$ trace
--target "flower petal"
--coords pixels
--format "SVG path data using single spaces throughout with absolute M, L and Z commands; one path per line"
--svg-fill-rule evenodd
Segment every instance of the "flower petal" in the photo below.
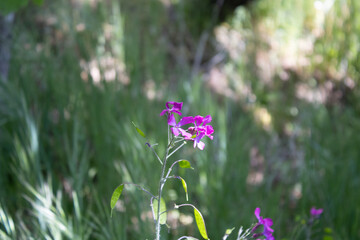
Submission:
M 169 114 L 168 117 L 168 125 L 173 126 L 177 125 L 176 124 L 176 121 L 174 115 L 173 114 Z
M 211 122 L 212 120 L 212 119 L 211 115 L 206 115 L 208 116 L 204 117 L 203 121 L 203 125 L 205 125 Z
M 197 143 L 201 141 L 200 140 L 205 136 L 205 133 L 201 132 L 199 132 L 195 139 L 195 143 L 196 141 Z
M 214 130 L 212 126 L 210 125 L 206 125 L 205 131 L 207 136 L 211 137 L 209 136 L 214 133 Z
M 176 110 L 181 110 L 183 105 L 183 102 L 173 102 L 173 109 Z
M 181 133 L 183 137 L 187 140 L 191 140 L 192 139 L 192 135 L 183 129 L 182 128 L 178 128 L 178 129 Z
M 165 108 L 160 114 L 160 116 L 164 115 L 167 111 L 168 112 L 167 108 L 166 110 Z
M 196 146 L 201 150 L 203 150 L 205 146 L 205 145 L 206 144 L 201 141 L 198 142 L 194 141 L 194 149 Z
M 194 122 L 194 118 L 191 116 L 186 116 L 188 117 L 183 117 L 179 122 L 177 126 L 179 127 L 184 125 L 193 123 Z
M 178 136 L 180 133 L 179 129 L 176 127 L 172 127 L 171 129 L 172 133 L 176 136 Z
M 176 113 L 181 116 L 182 114 L 180 111 L 172 109 L 172 110 L 169 111 L 175 113 Z
M 260 210 L 261 212 L 260 208 L 256 208 L 254 213 L 258 220 L 260 221 Z
M 203 119 L 204 119 L 202 116 L 198 115 L 194 117 L 194 121 L 196 126 L 198 126 L 203 123 Z
M 272 232 L 274 231 L 270 228 L 272 226 L 273 224 L 273 222 L 271 218 L 267 218 L 265 219 L 264 220 L 264 225 L 269 229 L 271 229 L 271 233 Z
M 171 101 L 167 101 L 169 102 L 166 102 L 166 108 L 169 109 L 171 108 L 170 105 L 174 105 L 175 102 Z

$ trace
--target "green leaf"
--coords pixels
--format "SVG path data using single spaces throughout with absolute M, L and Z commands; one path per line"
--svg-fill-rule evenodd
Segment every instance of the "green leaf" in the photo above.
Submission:
M 160 205 L 160 224 L 166 224 L 167 217 L 166 206 L 165 202 L 163 198 L 161 198 Z M 158 204 L 158 200 L 154 198 L 152 202 L 153 215 L 155 220 L 157 221 Z
M 114 191 L 112 195 L 110 204 L 111 208 L 111 215 L 112 217 L 112 212 L 118 200 L 119 199 L 124 187 L 124 185 L 122 184 L 118 186 Z
M 146 136 L 136 125 L 132 120 L 133 127 L 134 126 L 137 131 L 142 137 L 146 138 Z
M 194 207 L 194 214 L 197 225 L 198 228 L 201 235 L 204 239 L 209 239 L 207 233 L 205 223 L 203 218 L 200 212 L 197 208 Z
M 137 132 L 143 137 L 145 138 L 146 136 L 140 129 L 136 127 Z
M 186 160 L 180 160 L 179 162 L 179 166 L 182 168 L 188 168 L 193 169 L 191 166 L 190 162 Z
M 184 179 L 180 177 L 178 178 L 181 180 L 183 188 L 186 194 L 186 201 L 188 201 L 188 198 L 187 185 Z

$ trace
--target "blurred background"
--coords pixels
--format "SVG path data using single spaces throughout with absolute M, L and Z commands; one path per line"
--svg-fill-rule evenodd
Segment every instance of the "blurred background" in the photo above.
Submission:
M 195 170 L 175 170 L 188 183 L 189 199 L 203 213 L 210 239 L 221 239 L 227 228 L 249 227 L 256 221 L 254 209 L 260 207 L 262 216 L 273 218 L 276 239 L 305 239 L 306 222 L 312 206 L 325 209 L 322 217 L 312 230 L 311 239 L 360 239 L 360 54 L 360 2 L 355 0 L 125 0 L 76 0 L 14 1 L 2 0 L 0 7 L 0 60 L 0 239 L 154 239 L 154 228 L 148 195 L 131 187 L 126 187 L 110 219 L 110 198 L 114 189 L 122 182 L 135 182 L 156 193 L 161 166 L 132 126 L 131 120 L 146 133 L 152 143 L 160 143 L 155 149 L 163 156 L 167 139 L 166 120 L 158 116 L 167 101 L 183 101 L 185 115 L 213 115 L 214 141 L 207 141 L 204 151 L 195 150 L 190 143 L 172 159 L 188 159 Z M 184 209 L 168 213 L 168 227 L 163 227 L 163 239 L 177 239 L 184 234 L 200 238 L 191 209 Z M 171 180 L 166 187 L 164 197 L 169 206 L 187 202 L 180 182 Z

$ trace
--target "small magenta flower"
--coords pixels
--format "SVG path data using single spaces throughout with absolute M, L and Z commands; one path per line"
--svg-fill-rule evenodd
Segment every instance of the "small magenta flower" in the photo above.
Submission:
M 172 133 L 177 137 L 181 134 L 184 140 L 194 141 L 194 148 L 197 147 L 202 150 L 204 149 L 205 145 L 201 140 L 203 137 L 208 136 L 212 141 L 214 131 L 213 127 L 209 123 L 213 120 L 209 114 L 205 117 L 198 115 L 195 117 L 190 116 L 184 117 L 177 123 L 174 114 L 175 113 L 182 115 L 181 111 L 183 103 L 181 102 L 176 102 L 170 101 L 166 103 L 166 108 L 160 114 L 160 116 L 167 114 L 168 125 L 172 126 L 171 129 Z M 193 126 L 189 127 L 186 130 L 182 127 L 189 124 L 194 124 Z
M 204 136 L 208 136 L 211 140 L 214 139 L 212 135 L 214 131 L 212 125 L 206 125 L 212 121 L 211 115 L 207 115 L 205 118 L 199 115 L 195 117 L 194 118 L 194 127 L 190 127 L 188 130 L 192 135 L 191 139 L 187 139 L 189 140 L 193 140 L 194 142 L 194 148 L 197 147 L 202 150 L 204 149 L 205 145 L 201 140 Z
M 168 119 L 168 124 L 172 126 L 174 126 L 176 125 L 176 121 L 173 113 L 176 113 L 180 115 L 181 117 L 182 113 L 180 112 L 182 108 L 183 102 L 179 102 L 169 101 L 170 102 L 166 102 L 166 109 L 163 110 L 160 114 L 160 116 L 164 115 L 165 113 L 169 114 L 167 115 Z
M 272 234 L 275 231 L 270 227 L 274 224 L 273 223 L 272 219 L 268 218 L 265 218 L 265 219 L 261 216 L 260 215 L 260 208 L 256 208 L 254 213 L 258 220 L 258 224 L 256 224 L 252 231 L 253 232 L 262 224 L 264 229 L 262 233 L 258 233 L 254 234 L 254 238 L 261 236 L 265 236 L 265 239 L 268 240 L 275 240 L 275 239 Z
M 213 137 L 212 135 L 211 135 L 214 131 L 212 126 L 210 125 L 206 125 L 212 121 L 212 119 L 210 115 L 205 116 L 207 117 L 203 117 L 199 115 L 194 118 L 194 124 L 195 126 L 193 130 L 194 131 L 203 133 L 204 135 L 209 137 L 212 141 Z
M 310 211 L 310 213 L 313 218 L 317 218 L 321 216 L 320 215 L 323 213 L 323 209 L 322 208 L 318 209 L 317 209 L 314 207 L 312 207 Z
M 212 135 L 214 132 L 214 130 L 212 126 L 207 124 L 211 122 L 212 120 L 211 116 L 209 115 L 205 117 L 199 115 L 195 117 L 190 116 L 182 118 L 179 122 L 179 123 L 175 125 L 171 129 L 171 130 L 176 137 L 180 134 L 184 137 L 185 140 L 189 140 L 194 141 L 194 148 L 197 147 L 201 150 L 203 150 L 205 146 L 205 143 L 201 141 L 202 138 L 206 136 L 210 138 L 212 141 L 213 137 Z M 194 126 L 188 127 L 187 131 L 180 127 L 188 124 L 194 124 Z

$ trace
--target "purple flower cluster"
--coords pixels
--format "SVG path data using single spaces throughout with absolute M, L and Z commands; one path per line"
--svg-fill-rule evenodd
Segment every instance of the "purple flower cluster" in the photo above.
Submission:
M 176 136 L 181 135 L 185 140 L 194 141 L 194 148 L 197 147 L 201 150 L 203 150 L 206 144 L 200 140 L 206 136 L 212 140 L 214 131 L 213 127 L 209 123 L 213 120 L 209 114 L 205 117 L 198 115 L 194 117 L 190 116 L 183 117 L 177 124 L 175 119 L 174 114 L 175 113 L 182 115 L 181 111 L 183 103 L 173 102 L 166 102 L 166 108 L 160 113 L 160 117 L 166 113 L 167 114 L 168 125 L 172 126 L 171 129 L 172 133 Z M 182 127 L 190 124 L 194 124 L 185 128 Z
M 265 219 L 261 216 L 260 215 L 260 208 L 256 208 L 255 211 L 255 215 L 257 218 L 258 219 L 258 223 L 256 224 L 252 230 L 253 233 L 259 226 L 263 225 L 263 232 L 261 233 L 255 233 L 253 236 L 253 238 L 262 237 L 260 236 L 265 236 L 265 239 L 268 240 L 275 240 L 275 239 L 272 234 L 275 231 L 270 227 L 274 224 L 273 223 L 272 219 L 268 218 L 265 218 Z M 259 238 L 258 240 L 260 240 Z

